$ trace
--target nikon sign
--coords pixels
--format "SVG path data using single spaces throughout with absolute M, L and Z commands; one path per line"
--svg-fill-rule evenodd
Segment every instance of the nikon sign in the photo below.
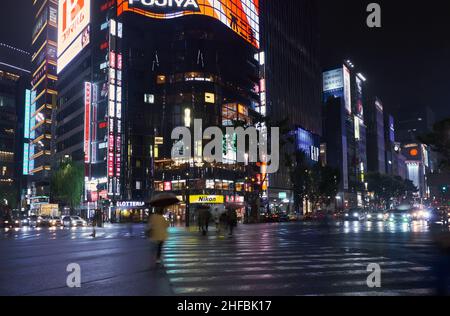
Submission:
M 172 13 L 188 11 L 196 12 L 200 11 L 199 6 L 196 0 L 129 0 L 129 8 L 133 8 L 131 7 L 143 9 L 157 13 Z
M 189 198 L 189 202 L 192 204 L 222 204 L 225 202 L 224 197 L 223 195 L 191 195 Z

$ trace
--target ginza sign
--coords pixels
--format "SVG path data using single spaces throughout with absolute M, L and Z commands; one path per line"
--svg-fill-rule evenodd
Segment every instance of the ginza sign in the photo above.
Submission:
M 129 7 L 137 7 L 145 9 L 151 9 L 157 12 L 165 13 L 169 13 L 187 11 L 200 11 L 199 6 L 196 0 L 129 0 Z

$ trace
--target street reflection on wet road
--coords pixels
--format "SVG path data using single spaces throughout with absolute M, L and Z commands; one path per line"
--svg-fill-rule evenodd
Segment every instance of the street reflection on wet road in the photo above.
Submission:
M 213 229 L 207 236 L 203 236 L 194 229 L 187 230 L 180 227 L 170 228 L 170 238 L 164 246 L 164 269 L 155 272 L 150 265 L 151 245 L 145 238 L 143 225 L 134 225 L 131 236 L 128 226 L 110 225 L 97 230 L 97 239 L 91 238 L 92 228 L 36 228 L 24 227 L 0 232 L 0 294 L 73 295 L 259 295 L 420 295 L 433 293 L 434 277 L 431 269 L 437 254 L 427 224 L 423 222 L 414 222 L 410 224 L 375 222 L 336 222 L 329 226 L 311 223 L 292 223 L 249 225 L 240 225 L 232 238 L 225 233 L 216 233 Z M 74 261 L 81 265 L 86 285 L 76 291 L 65 287 L 65 266 Z M 380 264 L 384 281 L 379 289 L 369 289 L 366 282 L 368 274 L 367 266 L 372 263 Z M 13 282 L 13 287 L 4 286 Z

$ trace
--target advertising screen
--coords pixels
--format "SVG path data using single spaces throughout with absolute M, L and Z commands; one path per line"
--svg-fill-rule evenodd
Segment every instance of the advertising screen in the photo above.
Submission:
M 91 16 L 91 0 L 59 0 L 58 11 L 58 48 L 57 52 L 58 58 L 58 73 L 67 66 L 74 57 L 79 54 L 84 47 L 89 43 L 89 35 L 88 28 Z
M 343 66 L 344 72 L 344 92 L 345 106 L 348 113 L 351 114 L 352 112 L 352 102 L 351 97 L 352 99 L 351 92 L 351 77 L 350 70 L 345 66 Z
M 323 92 L 326 92 L 338 90 L 343 88 L 344 87 L 343 76 L 343 69 L 337 69 L 325 72 L 324 71 L 323 78 Z
M 202 15 L 211 17 L 221 22 L 245 40 L 257 48 L 259 48 L 260 44 L 259 15 L 259 0 L 118 0 L 118 16 L 127 11 L 134 12 L 151 18 L 160 19 L 171 19 L 189 15 Z
M 364 115 L 363 96 L 363 81 L 358 77 L 356 77 L 356 87 L 357 91 L 356 108 L 356 113 L 359 117 L 359 118 L 363 119 Z

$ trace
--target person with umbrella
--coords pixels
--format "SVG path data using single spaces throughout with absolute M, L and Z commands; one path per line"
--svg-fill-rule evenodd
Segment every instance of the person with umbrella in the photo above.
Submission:
M 155 214 L 151 215 L 149 219 L 149 234 L 150 240 L 156 244 L 157 253 L 156 254 L 156 263 L 157 265 L 161 264 L 161 260 L 163 247 L 164 243 L 168 238 L 168 231 L 169 223 L 164 216 L 165 208 L 179 203 L 180 202 L 176 196 L 172 194 L 168 193 L 163 193 L 153 197 L 149 204 L 156 209 Z

